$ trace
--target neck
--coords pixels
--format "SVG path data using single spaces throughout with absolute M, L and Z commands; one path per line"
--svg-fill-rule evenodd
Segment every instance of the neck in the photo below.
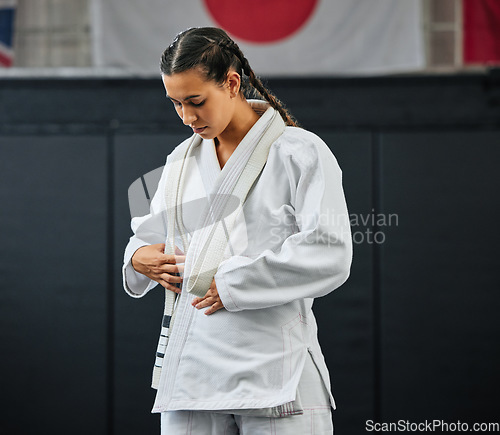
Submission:
M 245 99 L 238 99 L 233 117 L 226 128 L 215 140 L 216 145 L 225 149 L 234 150 L 248 132 L 257 121 L 259 117 Z

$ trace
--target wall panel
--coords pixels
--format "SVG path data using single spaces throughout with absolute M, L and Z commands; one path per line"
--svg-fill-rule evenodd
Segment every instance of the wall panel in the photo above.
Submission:
M 2 290 L 0 294 L 0 333 L 2 345 L 2 417 L 0 421 L 0 433 L 17 434 L 48 433 L 106 434 L 106 231 L 106 156 L 103 138 L 92 136 L 72 137 L 5 136 L 1 138 L 0 181 L 0 199 L 2 206 L 0 217 L 0 273 Z
M 382 279 L 382 399 L 384 419 L 392 421 L 402 418 L 420 421 L 427 419 L 494 421 L 498 416 L 498 392 L 500 385 L 498 366 L 500 359 L 498 314 L 500 307 L 498 260 L 500 205 L 498 198 L 500 179 L 497 166 L 500 159 L 500 131 L 478 132 L 443 131 L 435 132 L 384 134 L 382 141 L 382 202 L 385 213 L 398 213 L 399 225 L 388 228 L 387 241 L 383 244 Z

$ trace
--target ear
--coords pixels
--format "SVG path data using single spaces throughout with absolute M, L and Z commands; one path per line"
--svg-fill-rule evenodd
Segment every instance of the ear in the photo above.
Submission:
M 241 78 L 239 74 L 233 70 L 229 70 L 226 81 L 226 85 L 228 86 L 230 92 L 231 98 L 233 98 L 237 96 L 239 92 L 241 84 Z

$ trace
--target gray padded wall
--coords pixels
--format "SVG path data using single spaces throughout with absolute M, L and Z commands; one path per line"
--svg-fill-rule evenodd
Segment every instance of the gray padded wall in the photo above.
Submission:
M 0 322 L 2 379 L 1 383 L 2 405 L 0 428 L 1 434 L 66 433 L 70 427 L 74 434 L 106 433 L 106 270 L 107 266 L 106 201 L 107 188 L 105 143 L 102 137 L 90 136 L 2 136 L 1 141 L 0 178 L 0 197 L 2 210 L 0 217 L 1 261 Z
M 351 277 L 340 289 L 314 302 L 320 337 L 338 405 L 334 420 L 337 434 L 364 434 L 366 419 L 381 421 L 440 419 L 451 421 L 497 421 L 500 355 L 498 344 L 500 325 L 495 317 L 500 308 L 497 246 L 500 241 L 498 225 L 500 180 L 496 166 L 500 156 L 500 82 L 497 71 L 476 74 L 441 76 L 276 80 L 268 83 L 307 128 L 319 134 L 331 148 L 343 170 L 344 188 L 351 216 L 366 218 L 371 213 L 398 214 L 398 225 L 382 226 L 369 222 L 352 227 L 356 236 Z M 163 304 L 163 293 L 159 287 L 140 300 L 129 298 L 120 286 L 123 250 L 131 233 L 127 189 L 138 177 L 164 164 L 167 153 L 190 133 L 165 99 L 160 80 L 131 79 L 24 80 L 0 80 L 0 331 L 2 358 L 0 434 L 126 434 L 158 433 L 158 416 L 150 414 L 155 392 L 149 386 Z M 361 237 L 368 231 L 382 231 L 384 243 L 370 243 Z
M 385 134 L 382 139 L 382 206 L 385 213 L 398 213 L 400 225 L 388 228 L 387 242 L 383 245 L 381 318 L 382 324 L 382 414 L 387 421 L 402 418 L 418 421 L 423 418 L 476 422 L 498 421 L 498 389 L 500 385 L 499 363 L 500 359 L 498 310 L 500 306 L 498 272 L 499 268 L 500 218 L 499 188 L 500 132 L 474 131 L 441 131 L 432 132 Z

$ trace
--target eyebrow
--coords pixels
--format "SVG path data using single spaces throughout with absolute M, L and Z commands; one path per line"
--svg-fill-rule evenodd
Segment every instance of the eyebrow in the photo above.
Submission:
M 202 95 L 191 95 L 187 97 L 183 100 L 181 101 L 187 101 L 187 100 L 200 97 Z M 167 94 L 166 93 L 166 97 L 172 100 L 178 101 L 174 99 Z

